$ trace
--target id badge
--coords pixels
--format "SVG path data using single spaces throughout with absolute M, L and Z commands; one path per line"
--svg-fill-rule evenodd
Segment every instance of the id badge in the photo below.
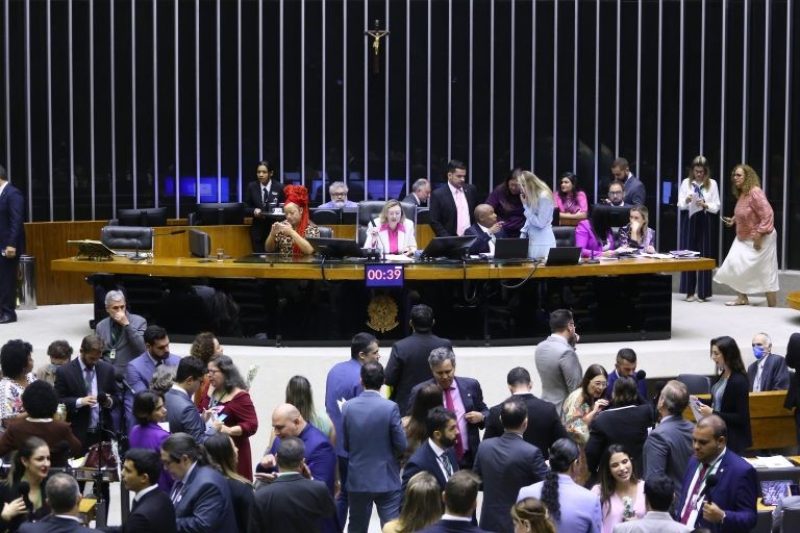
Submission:
M 116 354 L 116 350 L 115 349 L 111 349 L 109 353 L 109 358 L 111 361 L 115 361 Z

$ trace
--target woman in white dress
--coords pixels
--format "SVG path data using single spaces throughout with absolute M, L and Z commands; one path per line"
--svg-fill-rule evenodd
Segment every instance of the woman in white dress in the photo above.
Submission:
M 520 233 L 520 238 L 527 238 L 529 242 L 528 257 L 532 259 L 546 258 L 551 248 L 556 246 L 556 242 L 552 227 L 554 204 L 553 194 L 550 188 L 540 179 L 530 171 L 522 171 L 519 176 L 519 183 L 521 187 L 520 196 L 524 207 L 525 221 Z
M 368 234 L 363 247 L 367 249 L 377 249 L 382 250 L 384 254 L 402 254 L 411 255 L 417 248 L 414 223 L 405 217 L 401 204 L 398 200 L 392 199 L 387 201 L 382 210 L 377 223 L 371 223 L 367 230 Z
M 722 265 L 713 280 L 729 286 L 737 292 L 737 298 L 725 304 L 731 306 L 750 304 L 747 294 L 765 292 L 768 306 L 772 307 L 776 306 L 779 287 L 777 253 L 777 234 L 774 227 L 774 213 L 760 185 L 760 179 L 756 172 L 748 165 L 741 164 L 734 167 L 731 178 L 733 193 L 737 199 L 733 217 L 721 217 L 727 227 L 736 226 L 736 237 Z

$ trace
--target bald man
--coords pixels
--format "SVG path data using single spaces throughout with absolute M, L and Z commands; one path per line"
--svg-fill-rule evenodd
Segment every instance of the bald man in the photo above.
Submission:
M 464 235 L 477 237 L 469 249 L 468 253 L 472 255 L 485 254 L 494 255 L 495 242 L 497 238 L 505 238 L 507 236 L 503 229 L 503 222 L 499 221 L 493 207 L 488 204 L 478 204 L 474 211 L 475 223 L 465 230 Z

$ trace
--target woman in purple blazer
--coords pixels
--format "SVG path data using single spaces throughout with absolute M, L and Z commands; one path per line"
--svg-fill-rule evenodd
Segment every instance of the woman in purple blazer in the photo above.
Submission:
M 145 390 L 135 394 L 133 406 L 133 413 L 137 423 L 129 432 L 129 442 L 130 448 L 141 448 L 160 452 L 161 445 L 171 434 L 158 424 L 166 420 L 166 410 L 163 397 L 154 391 Z M 163 468 L 157 486 L 167 493 L 171 491 L 173 482 L 172 477 Z

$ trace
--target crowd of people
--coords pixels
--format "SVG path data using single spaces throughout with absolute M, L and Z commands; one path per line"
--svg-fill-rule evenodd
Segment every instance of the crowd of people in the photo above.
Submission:
M 708 406 L 689 394 L 684 382 L 669 380 L 650 395 L 635 351 L 620 348 L 613 370 L 593 363 L 583 371 L 576 351 L 579 339 L 571 312 L 560 308 L 550 314 L 551 335 L 535 347 L 534 362 L 543 391 L 541 399 L 532 393 L 534 376 L 522 366 L 511 369 L 506 377 L 510 396 L 491 408 L 485 403 L 480 380 L 459 374 L 451 341 L 435 335 L 433 309 L 420 303 L 411 309 L 411 335 L 395 343 L 384 369 L 376 337 L 362 332 L 352 338 L 349 358 L 331 367 L 326 378 L 324 410 L 314 406 L 312 382 L 298 374 L 286 384 L 285 401 L 272 410 L 270 445 L 259 461 L 251 463 L 250 439 L 259 429 L 259 416 L 248 391 L 250 385 L 211 333 L 200 333 L 184 358 L 171 353 L 168 332 L 127 311 L 124 294 L 112 290 L 106 298 L 108 321 L 81 341 L 76 359 L 66 341 L 54 341 L 48 350 L 52 362 L 33 373 L 32 346 L 23 340 L 8 341 L 0 351 L 1 454 L 11 454 L 11 468 L 0 488 L 0 526 L 9 531 L 53 531 L 54 523 L 79 526 L 80 485 L 70 476 L 70 458 L 95 455 L 95 461 L 114 461 L 103 453 L 103 443 L 113 437 L 121 443 L 120 461 L 125 489 L 135 492 L 132 509 L 120 531 L 228 531 L 367 532 L 374 506 L 384 532 L 443 531 L 550 532 L 688 531 L 703 527 L 713 531 L 748 531 L 755 525 L 758 485 L 754 468 L 740 456 L 752 443 L 748 402 L 748 392 L 787 389 L 800 356 L 800 334 L 793 335 L 785 358 L 772 352 L 771 336 L 759 331 L 751 341 L 755 362 L 745 369 L 738 344 L 730 337 L 715 337 L 708 345 L 715 378 Z M 695 424 L 683 417 L 690 404 L 699 421 Z

